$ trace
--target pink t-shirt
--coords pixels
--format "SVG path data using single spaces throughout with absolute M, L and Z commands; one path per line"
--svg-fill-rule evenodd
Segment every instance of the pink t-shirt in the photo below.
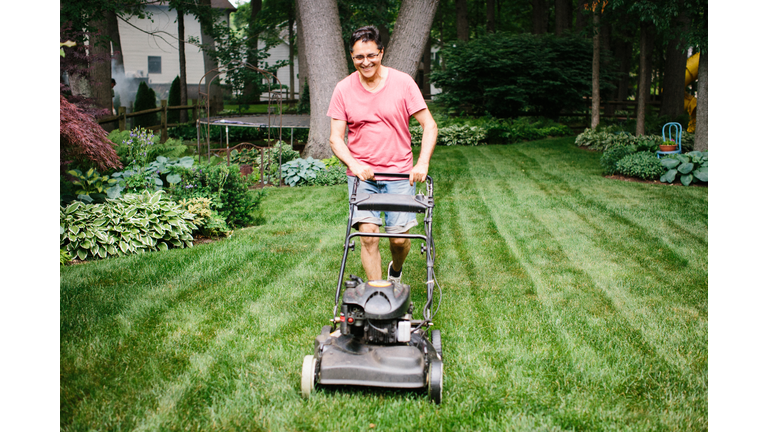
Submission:
M 408 126 L 410 117 L 415 113 L 427 107 L 419 88 L 410 76 L 389 67 L 389 73 L 382 89 L 374 94 L 366 90 L 359 80 L 357 70 L 336 85 L 327 114 L 331 118 L 346 121 L 349 129 L 348 138 L 348 147 L 352 156 L 361 163 L 368 165 L 376 172 L 386 172 L 409 173 L 413 167 L 413 157 L 411 147 L 411 137 Z M 348 168 L 347 175 L 353 175 Z

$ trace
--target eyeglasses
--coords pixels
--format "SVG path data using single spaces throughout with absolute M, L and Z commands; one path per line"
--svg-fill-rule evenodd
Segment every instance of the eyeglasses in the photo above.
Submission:
M 381 50 L 375 54 L 371 53 L 372 54 L 353 56 L 353 59 L 358 62 L 362 62 L 366 57 L 370 62 L 374 60 L 381 54 Z

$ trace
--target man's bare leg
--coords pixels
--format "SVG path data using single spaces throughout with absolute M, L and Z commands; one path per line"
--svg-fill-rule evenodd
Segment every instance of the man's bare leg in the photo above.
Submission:
M 382 280 L 381 257 L 379 247 L 379 237 L 361 237 L 362 248 L 361 251 L 361 261 L 368 280 Z M 371 223 L 360 223 L 358 227 L 359 232 L 364 233 L 380 233 L 379 226 Z
M 397 272 L 401 271 L 405 260 L 410 250 L 411 244 L 410 239 L 404 238 L 390 238 L 390 250 L 392 255 L 393 265 L 392 263 L 393 270 Z

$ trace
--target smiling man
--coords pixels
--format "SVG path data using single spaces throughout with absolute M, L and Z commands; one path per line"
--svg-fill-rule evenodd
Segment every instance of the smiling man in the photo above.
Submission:
M 384 52 L 378 30 L 371 25 L 355 30 L 350 39 L 351 54 L 356 71 L 337 84 L 327 114 L 331 119 L 330 145 L 333 152 L 347 166 L 348 186 L 350 195 L 355 177 L 361 180 L 358 191 L 371 194 L 376 193 L 415 194 L 414 182 L 424 182 L 428 173 L 429 162 L 435 147 L 438 130 L 417 85 L 408 74 L 380 65 Z M 378 232 L 383 224 L 388 233 L 407 233 L 417 223 L 415 213 L 385 212 L 384 224 L 379 214 L 369 211 L 356 211 L 353 215 L 353 227 L 361 232 Z M 368 280 L 382 280 L 381 258 L 378 237 L 362 237 L 361 259 Z M 400 284 L 402 267 L 410 250 L 410 239 L 389 238 L 392 259 L 387 268 L 387 279 Z M 410 116 L 414 116 L 423 128 L 422 146 L 418 161 L 414 167 L 409 126 Z M 373 172 L 392 172 L 410 175 L 408 180 L 380 178 L 374 178 Z M 347 145 L 344 137 L 349 128 Z

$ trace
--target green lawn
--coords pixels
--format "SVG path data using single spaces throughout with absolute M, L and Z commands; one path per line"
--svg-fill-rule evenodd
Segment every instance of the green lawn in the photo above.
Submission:
M 430 173 L 435 180 L 436 272 L 445 294 L 435 323 L 442 333 L 445 362 L 444 404 L 436 407 L 423 392 L 323 388 L 306 401 L 300 397 L 301 359 L 312 352 L 314 338 L 331 316 L 346 221 L 346 186 L 270 189 L 263 203 L 266 224 L 237 231 L 229 240 L 195 247 L 65 267 L 61 271 L 60 421 L 62 430 L 298 430 L 302 431 L 367 430 L 679 430 L 708 430 L 708 188 L 643 184 L 601 178 L 598 155 L 574 148 L 572 137 L 505 146 L 437 148 Z M 404 270 L 419 312 L 424 300 L 424 259 L 414 247 Z M 353 253 L 347 271 L 362 275 L 358 252 Z

